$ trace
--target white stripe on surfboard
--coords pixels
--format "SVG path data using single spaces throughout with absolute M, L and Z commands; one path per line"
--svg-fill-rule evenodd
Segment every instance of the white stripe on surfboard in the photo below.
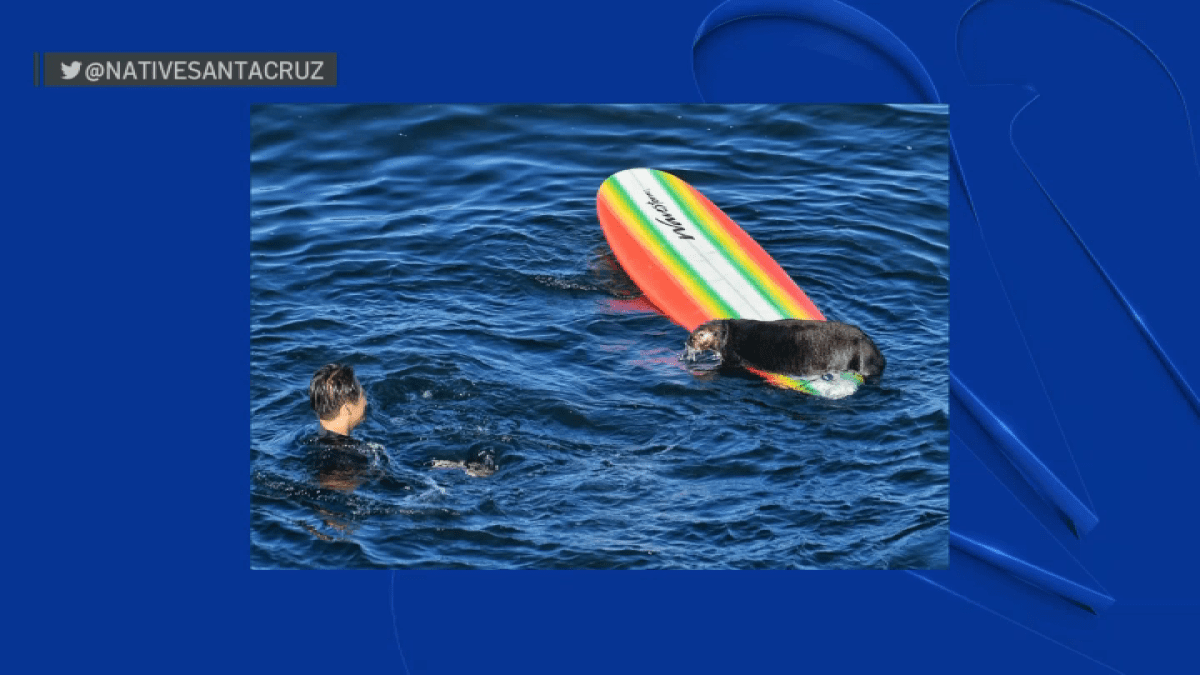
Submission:
M 685 213 L 681 206 L 647 169 L 631 169 L 619 173 L 616 177 L 641 213 L 681 257 L 685 259 L 709 287 L 743 318 L 774 320 L 785 318 L 738 269 L 731 265 L 724 255 Z M 647 189 L 657 197 L 666 209 L 668 214 L 678 222 L 686 225 L 687 233 L 693 239 L 681 239 L 671 227 L 658 219 L 664 215 L 651 207 L 646 196 Z

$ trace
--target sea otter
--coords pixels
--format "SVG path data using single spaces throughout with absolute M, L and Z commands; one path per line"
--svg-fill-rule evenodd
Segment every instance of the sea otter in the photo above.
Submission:
M 773 321 L 741 319 L 720 319 L 707 322 L 694 330 L 685 344 L 685 357 L 691 360 L 707 349 L 714 351 L 720 356 L 722 368 L 750 368 L 815 380 L 825 375 L 849 371 L 858 373 L 866 380 L 877 380 L 882 374 L 887 362 L 874 342 L 860 329 L 852 325 L 831 321 L 788 319 Z

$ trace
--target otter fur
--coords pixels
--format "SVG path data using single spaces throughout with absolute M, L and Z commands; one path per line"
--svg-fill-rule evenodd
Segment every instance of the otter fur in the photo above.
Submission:
M 876 380 L 881 376 L 886 365 L 886 360 L 870 337 L 856 326 L 832 321 L 788 319 L 773 321 L 741 319 L 720 319 L 707 322 L 694 330 L 685 344 L 685 355 L 689 360 L 706 350 L 714 351 L 720 356 L 722 368 L 749 368 L 814 380 L 826 374 L 850 371 L 858 373 L 866 380 Z

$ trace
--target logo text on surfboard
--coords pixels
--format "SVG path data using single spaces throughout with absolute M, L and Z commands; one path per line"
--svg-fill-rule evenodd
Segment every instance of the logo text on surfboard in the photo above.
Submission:
M 685 226 L 677 221 L 669 212 L 667 208 L 650 190 L 645 190 L 646 194 L 649 198 L 649 205 L 656 211 L 663 215 L 661 218 L 655 218 L 656 221 L 671 228 L 677 235 L 681 239 L 692 240 L 695 238 L 687 234 Z

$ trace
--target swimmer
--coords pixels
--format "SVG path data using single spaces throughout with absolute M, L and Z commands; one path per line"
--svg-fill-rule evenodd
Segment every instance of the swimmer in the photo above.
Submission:
M 365 415 L 367 401 L 364 390 L 356 378 L 352 367 L 338 364 L 329 364 L 319 369 L 312 378 L 309 389 L 310 403 L 317 416 L 321 429 L 318 436 L 310 441 L 308 457 L 320 485 L 325 488 L 351 493 L 366 479 L 366 474 L 373 464 L 374 457 L 370 452 L 372 444 L 362 442 L 350 436 L 352 430 L 361 423 Z

